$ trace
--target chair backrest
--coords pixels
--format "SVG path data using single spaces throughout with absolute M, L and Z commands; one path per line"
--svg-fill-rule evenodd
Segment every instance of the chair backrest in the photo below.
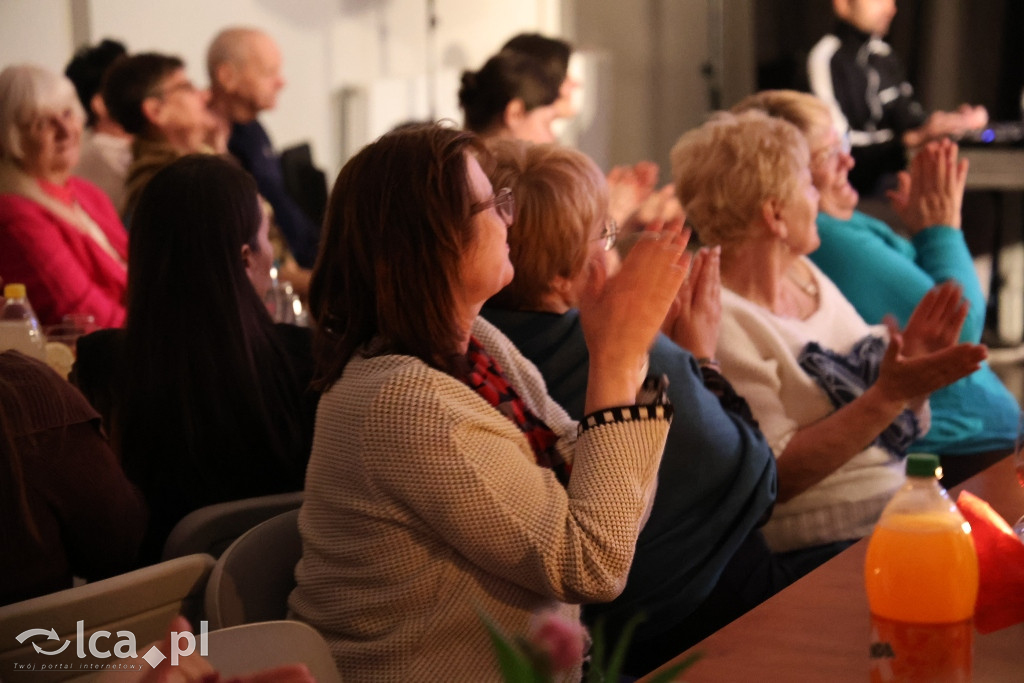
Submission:
M 289 492 L 220 503 L 201 508 L 190 513 L 180 520 L 172 530 L 163 548 L 162 559 L 166 560 L 195 553 L 205 553 L 217 558 L 235 539 L 262 522 L 286 511 L 300 507 L 303 499 L 303 491 Z
M 340 683 L 341 679 L 331 652 L 326 642 L 318 632 L 307 624 L 298 621 L 280 620 L 241 625 L 213 631 L 208 634 L 208 651 L 205 658 L 224 677 L 235 676 L 294 663 L 305 663 L 314 677 L 320 683 Z
M 328 185 L 326 175 L 313 164 L 311 151 L 309 143 L 302 143 L 281 151 L 280 159 L 281 169 L 286 193 L 292 198 L 302 211 L 317 226 L 323 223 L 328 196 Z
M 260 524 L 238 538 L 221 556 L 215 564 L 208 583 L 204 600 L 206 617 L 212 630 L 253 622 L 284 619 L 287 614 L 287 600 L 296 583 L 294 569 L 302 554 L 301 540 L 298 529 L 298 510 L 291 510 Z
M 96 669 L 82 669 L 91 664 L 110 664 L 124 661 L 139 662 L 117 658 L 118 646 L 127 639 L 118 632 L 126 631 L 132 633 L 137 653 L 141 658 L 148 650 L 147 644 L 163 638 L 174 615 L 183 614 L 198 628 L 204 591 L 215 560 L 207 554 L 196 554 L 157 564 L 103 580 L 0 607 L 0 680 L 18 680 L 14 675 L 31 664 L 35 667 L 31 680 L 35 683 L 45 683 L 79 677 Z M 113 653 L 105 658 L 91 657 L 89 643 L 96 631 L 108 631 L 109 635 L 96 637 L 95 643 L 97 651 Z M 39 670 L 44 666 L 58 667 L 50 670 Z M 40 629 L 43 633 L 25 634 Z M 46 654 L 62 649 L 58 654 Z M 79 634 L 78 622 L 83 623 Z

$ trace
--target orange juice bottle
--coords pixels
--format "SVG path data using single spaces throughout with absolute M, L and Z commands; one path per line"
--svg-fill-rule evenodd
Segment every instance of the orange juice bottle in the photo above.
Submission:
M 911 454 L 907 460 L 907 482 L 896 494 L 884 510 L 869 541 L 865 570 L 865 583 L 872 621 L 870 657 L 872 681 L 908 681 L 951 682 L 970 681 L 973 643 L 973 616 L 978 587 L 978 562 L 968 524 L 937 481 L 938 457 L 928 454 Z

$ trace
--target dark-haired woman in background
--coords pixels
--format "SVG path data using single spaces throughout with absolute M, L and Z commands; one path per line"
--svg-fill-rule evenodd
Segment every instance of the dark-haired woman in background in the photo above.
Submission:
M 75 175 L 90 181 L 105 192 L 114 204 L 119 214 L 123 213 L 125 201 L 125 182 L 133 157 L 131 148 L 133 136 L 125 132 L 122 126 L 112 118 L 100 93 L 100 88 L 105 74 L 116 60 L 128 54 L 126 48 L 122 43 L 109 39 L 103 39 L 99 44 L 79 48 L 65 69 L 65 74 L 73 83 L 81 103 L 86 113 L 86 129 L 82 141 L 80 158 L 74 170 Z
M 535 33 L 521 33 L 508 40 L 502 47 L 502 51 L 508 51 L 532 58 L 543 68 L 552 82 L 559 83 L 559 96 L 553 104 L 556 118 L 565 119 L 571 118 L 577 113 L 573 97 L 580 84 L 569 72 L 569 66 L 572 49 L 571 44 L 559 38 L 554 38 Z
M 534 142 L 553 142 L 555 138 L 551 126 L 557 114 L 553 104 L 558 99 L 561 81 L 551 77 L 539 61 L 527 55 L 505 50 L 490 58 L 478 72 L 463 72 L 459 94 L 459 103 L 464 113 L 464 127 L 484 138 L 507 137 Z
M 170 529 L 184 514 L 208 504 L 247 497 L 301 489 L 311 436 L 316 397 L 306 390 L 312 374 L 309 330 L 273 323 L 262 301 L 270 283 L 271 258 L 267 219 L 260 209 L 254 180 L 234 164 L 219 157 L 191 154 L 158 171 L 141 195 L 131 230 L 127 319 L 124 331 L 104 331 L 79 339 L 74 379 L 104 418 L 128 476 L 142 489 L 153 513 L 143 559 L 155 560 Z
M 129 483 L 99 428 L 100 416 L 73 387 L 42 362 L 12 350 L 0 354 L 0 606 L 71 587 L 73 575 L 96 580 L 132 568 L 144 533 L 147 513 L 140 493 Z
M 295 614 L 324 634 L 347 681 L 414 680 L 497 680 L 501 672 L 483 620 L 487 617 L 509 636 L 527 632 L 533 613 L 553 609 L 575 620 L 580 602 L 612 599 L 623 587 L 646 510 L 651 501 L 671 408 L 638 393 L 647 351 L 683 279 L 681 226 L 651 233 L 636 245 L 617 276 L 608 278 L 597 263 L 582 300 L 582 322 L 591 357 L 583 420 L 579 426 L 547 395 L 541 375 L 500 332 L 477 316 L 484 302 L 512 280 L 507 234 L 515 212 L 510 192 L 492 187 L 481 167 L 489 158 L 473 134 L 432 125 L 402 127 L 366 147 L 343 167 L 331 195 L 321 253 L 312 279 L 311 309 L 319 324 L 316 343 L 319 382 L 324 386 L 299 524 L 304 546 L 290 605 Z

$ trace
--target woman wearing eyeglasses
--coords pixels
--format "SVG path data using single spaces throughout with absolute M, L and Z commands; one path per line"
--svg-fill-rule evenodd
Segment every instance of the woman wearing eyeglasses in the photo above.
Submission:
M 326 390 L 320 402 L 299 525 L 304 544 L 289 605 L 294 615 L 316 627 L 329 643 L 346 680 L 496 680 L 501 672 L 483 620 L 488 619 L 509 636 L 527 633 L 534 613 L 552 609 L 577 619 L 580 602 L 612 599 L 623 587 L 643 518 L 650 503 L 672 408 L 639 394 L 645 354 L 682 282 L 684 241 L 677 228 L 655 231 L 632 252 L 614 278 L 595 271 L 580 302 L 591 359 L 583 421 L 578 426 L 546 393 L 541 375 L 499 331 L 477 316 L 485 301 L 513 279 L 506 234 L 515 230 L 512 196 L 492 187 L 483 170 L 489 156 L 473 134 L 429 124 L 402 127 L 362 149 L 341 171 L 330 198 L 321 253 L 311 281 L 311 310 L 318 323 L 315 341 L 318 382 Z
M 754 94 L 737 104 L 732 111 L 760 110 L 793 123 L 803 132 L 810 148 L 812 178 L 821 198 L 816 222 L 822 245 L 809 255 L 869 323 L 879 323 L 889 314 L 905 325 L 918 301 L 935 285 L 950 279 L 959 283 L 970 306 L 960 337 L 962 341 L 979 342 L 984 326 L 986 302 L 961 226 L 961 208 L 967 172 L 966 160 L 957 160 L 957 145 L 948 140 L 931 142 L 919 148 L 907 171 L 899 173 L 900 186 L 893 203 L 909 233 L 909 239 L 899 235 L 885 223 L 856 210 L 859 196 L 847 177 L 854 164 L 848 145 L 836 134 L 827 104 L 811 94 L 775 89 Z M 914 444 L 912 450 L 940 454 L 943 470 L 943 485 L 951 487 L 1013 451 L 1020 411 L 1016 399 L 987 364 L 976 372 L 931 394 L 932 429 Z
M 58 324 L 65 315 L 77 313 L 92 315 L 100 327 L 117 327 L 124 323 L 125 311 L 123 299 L 126 286 L 127 235 L 111 201 L 99 188 L 71 174 L 79 159 L 84 115 L 72 83 L 64 76 L 30 64 L 14 64 L 0 71 L 0 278 L 8 283 L 25 283 L 30 301 L 43 324 Z
M 721 376 L 714 361 L 719 312 L 718 251 L 699 250 L 668 329 L 672 335 L 659 334 L 650 351 L 650 374 L 668 376 L 668 399 L 680 409 L 670 429 L 660 469 L 658 490 L 649 520 L 640 534 L 633 565 L 624 592 L 611 603 L 587 605 L 583 611 L 587 622 L 603 615 L 610 642 L 615 642 L 622 626 L 638 611 L 647 616 L 635 631 L 624 670 L 635 675 L 646 673 L 763 600 L 788 582 L 788 576 L 771 555 L 757 528 L 769 515 L 775 496 L 775 466 L 771 450 L 753 422 L 745 403 Z M 497 167 L 489 174 L 494 185 L 511 187 L 517 203 L 517 222 L 508 239 L 517 276 L 483 309 L 483 316 L 501 330 L 540 369 L 552 397 L 576 419 L 583 417 L 589 355 L 576 306 L 588 273 L 615 244 L 616 234 L 608 217 L 608 190 L 599 168 L 584 154 L 564 147 L 504 141 L 490 145 Z
M 823 561 L 869 533 L 886 503 L 905 480 L 903 458 L 910 444 L 928 429 L 927 397 L 933 391 L 977 370 L 987 351 L 982 346 L 956 342 L 967 311 L 957 287 L 948 283 L 931 289 L 918 304 L 904 329 L 869 326 L 830 280 L 805 257 L 820 245 L 816 225 L 819 197 L 812 180 L 808 144 L 799 130 L 788 122 L 752 111 L 736 115 L 721 113 L 681 137 L 671 152 L 677 193 L 704 244 L 721 245 L 722 329 L 717 350 L 724 374 L 748 402 L 776 457 L 779 487 L 777 504 L 763 532 L 773 550 L 810 562 Z

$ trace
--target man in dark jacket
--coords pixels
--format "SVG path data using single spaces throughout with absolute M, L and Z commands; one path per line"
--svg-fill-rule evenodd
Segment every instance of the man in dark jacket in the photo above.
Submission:
M 961 106 L 954 112 L 937 111 L 927 116 L 914 95 L 914 89 L 906 79 L 902 63 L 889 44 L 883 40 L 896 13 L 895 0 L 833 0 L 833 7 L 838 20 L 834 30 L 819 40 L 808 55 L 807 72 L 810 91 L 828 104 L 838 129 L 849 133 L 848 140 L 856 165 L 849 175 L 850 181 L 862 196 L 876 196 L 895 186 L 895 174 L 906 166 L 906 149 L 915 147 L 935 137 L 961 134 L 965 131 L 984 127 L 989 119 L 984 107 Z

